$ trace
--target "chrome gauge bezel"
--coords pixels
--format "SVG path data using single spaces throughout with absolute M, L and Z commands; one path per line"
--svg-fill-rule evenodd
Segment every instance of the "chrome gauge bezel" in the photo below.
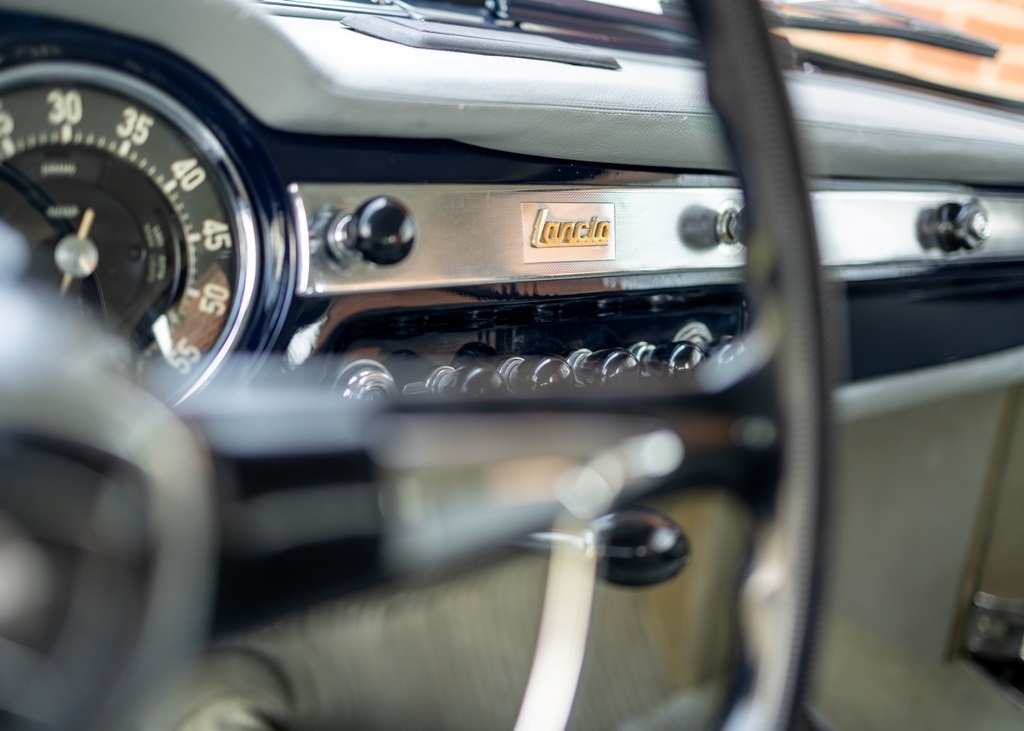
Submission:
M 147 81 L 123 71 L 94 63 L 66 61 L 39 61 L 0 70 L 0 96 L 17 88 L 46 83 L 77 84 L 120 95 L 146 106 L 170 122 L 178 134 L 202 156 L 203 164 L 212 176 L 226 213 L 231 217 L 235 233 L 235 263 L 234 300 L 226 321 L 213 348 L 203 356 L 201 368 L 188 376 L 184 384 L 163 394 L 171 405 L 179 404 L 205 386 L 237 346 L 252 315 L 257 285 L 259 258 L 259 240 L 252 201 L 241 176 L 225 147 L 213 132 L 200 118 L 172 96 Z

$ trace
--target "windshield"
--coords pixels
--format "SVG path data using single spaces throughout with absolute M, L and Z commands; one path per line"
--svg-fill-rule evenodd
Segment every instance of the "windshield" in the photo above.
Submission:
M 974 0 L 878 0 L 877 6 L 909 14 L 926 21 L 977 37 L 988 39 L 998 45 L 998 52 L 991 58 L 948 50 L 886 37 L 870 37 L 844 33 L 831 33 L 790 28 L 781 30 L 794 45 L 811 52 L 889 71 L 940 86 L 954 88 L 970 94 L 1024 102 L 1024 3 L 999 3 Z

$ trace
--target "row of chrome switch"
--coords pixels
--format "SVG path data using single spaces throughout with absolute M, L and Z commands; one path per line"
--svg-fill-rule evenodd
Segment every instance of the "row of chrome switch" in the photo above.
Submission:
M 510 393 L 519 395 L 557 392 L 563 389 L 600 386 L 639 380 L 643 378 L 675 378 L 692 371 L 707 358 L 713 343 L 713 337 L 707 326 L 699 322 L 691 322 L 680 329 L 673 341 L 658 346 L 641 340 L 629 348 L 611 348 L 594 351 L 585 348 L 577 349 L 565 357 L 550 355 L 504 357 L 497 365 L 480 362 L 457 366 L 445 365 L 434 368 L 423 380 L 406 384 L 400 389 L 394 378 L 385 366 L 375 360 L 363 359 L 349 364 L 339 372 L 334 385 L 335 391 L 345 398 L 363 400 L 389 399 L 401 394 L 407 396 L 427 395 L 473 397 L 492 397 Z M 725 336 L 715 346 L 715 356 L 720 357 L 734 347 Z

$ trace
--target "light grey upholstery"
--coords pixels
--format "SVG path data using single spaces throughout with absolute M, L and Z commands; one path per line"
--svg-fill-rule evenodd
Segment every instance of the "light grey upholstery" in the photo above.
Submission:
M 272 731 L 335 731 L 341 729 L 443 729 L 452 731 L 513 728 L 528 677 L 536 639 L 547 564 L 540 556 L 516 556 L 496 561 L 439 583 L 372 592 L 354 600 L 325 605 L 258 632 L 211 654 L 180 695 L 170 696 L 144 727 L 147 731 Z M 679 719 L 689 719 L 694 729 L 706 727 L 721 698 L 710 684 L 679 691 L 667 669 L 659 646 L 663 641 L 651 627 L 642 593 L 601 583 L 587 653 L 599 660 L 586 664 L 569 729 L 613 729 L 624 723 L 627 730 L 657 731 L 678 728 Z

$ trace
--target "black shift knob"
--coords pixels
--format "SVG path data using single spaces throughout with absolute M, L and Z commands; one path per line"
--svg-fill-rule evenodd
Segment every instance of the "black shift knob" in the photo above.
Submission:
M 614 512 L 594 521 L 590 526 L 595 531 L 602 558 L 598 574 L 612 583 L 628 586 L 652 586 L 668 580 L 678 574 L 690 560 L 689 544 L 680 526 L 664 514 L 649 508 L 633 507 Z
M 368 261 L 382 265 L 390 265 L 402 261 L 409 253 L 414 243 L 416 231 L 411 214 L 406 207 L 393 198 L 382 196 L 368 201 L 358 208 L 349 220 L 345 233 L 345 245 L 358 252 Z

